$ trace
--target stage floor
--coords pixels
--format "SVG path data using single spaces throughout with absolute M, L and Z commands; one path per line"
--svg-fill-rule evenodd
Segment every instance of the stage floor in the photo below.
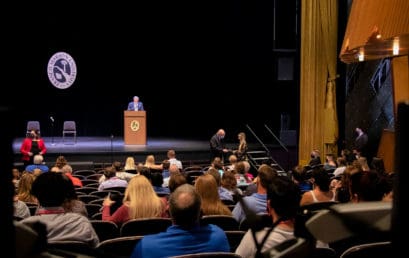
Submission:
M 125 145 L 122 137 L 77 137 L 76 143 L 67 138 L 64 144 L 62 137 L 43 137 L 47 148 L 47 152 L 44 156 L 45 161 L 48 166 L 52 166 L 59 155 L 65 156 L 70 163 L 77 168 L 90 167 L 96 164 L 109 164 L 115 161 L 119 161 L 124 162 L 128 156 L 133 156 L 136 162 L 144 162 L 147 155 L 151 154 L 155 155 L 156 162 L 159 163 L 164 160 L 169 149 L 174 149 L 178 159 L 182 160 L 186 165 L 201 164 L 210 164 L 210 152 L 209 141 L 205 140 L 180 139 L 168 138 L 147 138 L 147 145 Z M 279 145 L 267 145 L 275 159 L 283 166 L 288 168 L 296 163 L 296 148 L 289 148 L 289 152 L 285 152 Z M 20 148 L 23 138 L 18 138 L 13 141 L 14 162 L 15 166 L 22 167 Z M 260 150 L 261 146 L 259 143 L 248 143 L 250 150 Z M 226 143 L 226 147 L 232 149 L 237 148 L 237 143 Z
M 77 137 L 76 143 L 67 138 L 64 143 L 62 137 L 43 137 L 47 148 L 47 152 L 44 156 L 47 165 L 52 164 L 59 155 L 64 155 L 68 161 L 80 163 L 88 162 L 101 163 L 109 163 L 115 160 L 124 162 L 128 156 L 134 157 L 136 162 L 144 162 L 147 155 L 154 154 L 157 164 L 166 158 L 167 150 L 172 149 L 176 150 L 177 158 L 188 162 L 201 161 L 205 162 L 210 161 L 209 141 L 183 139 L 161 138 L 147 138 L 147 145 L 125 145 L 123 138 L 115 137 Z M 13 148 L 15 164 L 20 165 L 21 154 L 20 149 L 23 138 L 18 138 L 13 141 Z M 234 144 L 227 144 L 227 146 L 234 147 Z

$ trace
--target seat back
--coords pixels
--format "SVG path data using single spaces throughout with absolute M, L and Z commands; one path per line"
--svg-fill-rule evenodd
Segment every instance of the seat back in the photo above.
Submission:
M 26 133 L 27 135 L 30 131 L 35 130 L 39 132 L 40 134 L 40 122 L 38 121 L 28 121 L 27 124 Z
M 81 255 L 86 255 L 86 257 L 90 256 L 93 257 L 97 257 L 97 251 L 93 248 L 84 242 L 64 240 L 65 241 L 57 241 L 49 242 L 47 245 L 47 249 L 49 253 L 63 257 L 81 257 Z
M 63 132 L 76 132 L 76 122 L 74 121 L 64 121 L 63 126 Z
M 129 236 L 125 237 L 119 237 L 105 240 L 99 243 L 99 244 L 96 249 L 101 256 L 99 257 L 130 257 L 136 245 L 143 237 L 144 236 Z
M 206 216 L 202 216 L 200 220 L 200 224 L 206 225 L 207 224 L 211 224 L 219 226 L 222 229 L 226 231 L 227 230 L 239 230 L 239 224 L 233 216 L 223 215 L 204 215 Z
M 257 216 L 255 220 L 253 221 L 247 219 L 247 218 L 242 221 L 241 222 L 239 225 L 239 230 L 246 231 L 251 228 L 257 228 L 261 229 L 265 227 L 271 227 L 273 223 L 272 220 L 271 216 L 269 214 L 265 213 L 266 214 L 257 214 Z
M 172 222 L 170 218 L 161 218 L 151 218 L 133 219 L 126 222 L 121 226 L 120 231 L 120 236 L 134 236 L 139 235 L 139 236 L 151 234 L 155 234 L 161 232 L 165 232 L 168 227 L 172 225 Z
M 242 239 L 246 233 L 246 231 L 235 230 L 229 231 L 231 230 L 226 230 L 225 233 L 227 237 L 230 246 L 230 250 L 231 252 L 235 252 L 235 251 L 241 242 Z
M 100 241 L 100 242 L 104 241 L 108 239 L 111 239 L 119 237 L 119 229 L 117 225 L 114 222 L 110 221 L 94 220 L 90 220 L 91 223 L 94 229 L 97 234 Z
M 363 244 L 356 245 L 351 247 L 346 250 L 341 254 L 340 258 L 356 258 L 383 257 L 387 257 L 394 253 L 393 252 L 393 251 L 391 242 L 387 241 L 385 242 L 379 242 Z
M 77 134 L 76 127 L 76 122 L 74 121 L 64 121 L 63 126 L 63 130 L 62 134 L 63 138 L 63 142 L 64 144 L 66 139 L 66 135 L 72 135 L 73 137 L 74 143 L 76 143 L 76 138 Z

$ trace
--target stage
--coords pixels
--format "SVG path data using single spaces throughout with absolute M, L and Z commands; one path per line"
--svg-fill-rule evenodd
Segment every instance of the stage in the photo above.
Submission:
M 136 162 L 144 162 L 147 155 L 151 154 L 155 155 L 156 162 L 159 163 L 166 158 L 166 154 L 169 149 L 174 149 L 178 159 L 182 160 L 185 166 L 197 164 L 210 164 L 210 156 L 209 141 L 203 140 L 166 138 L 147 138 L 147 145 L 125 145 L 123 137 L 78 137 L 75 143 L 72 138 L 66 138 L 64 143 L 62 137 L 43 137 L 47 148 L 47 152 L 44 156 L 44 160 L 48 166 L 52 166 L 59 155 L 65 156 L 74 169 L 92 169 L 95 167 L 102 167 L 110 164 L 114 161 L 119 161 L 124 162 L 128 156 L 134 157 Z M 282 150 L 279 145 L 268 145 L 269 149 L 274 157 L 284 167 L 292 166 L 296 159 L 296 152 L 295 148 L 289 148 L 289 153 Z M 14 165 L 22 169 L 20 149 L 23 138 L 16 138 L 13 142 Z M 256 150 L 261 148 L 260 144 L 256 143 L 248 143 L 250 150 Z M 237 148 L 237 143 L 226 143 L 226 147 L 232 149 Z

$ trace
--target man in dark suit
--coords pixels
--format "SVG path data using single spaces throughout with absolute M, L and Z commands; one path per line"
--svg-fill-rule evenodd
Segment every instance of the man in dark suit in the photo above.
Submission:
M 223 162 L 224 158 L 224 153 L 226 153 L 229 151 L 228 150 L 225 146 L 225 144 L 223 140 L 225 136 L 225 132 L 223 129 L 219 129 L 216 134 L 213 135 L 210 140 L 211 160 L 212 161 L 213 161 L 215 157 L 220 157 L 222 160 Z
M 361 128 L 357 127 L 356 129 L 357 137 L 356 137 L 353 150 L 354 154 L 366 157 L 367 153 L 366 152 L 366 146 L 368 142 L 368 136 L 366 133 L 365 134 Z
M 139 98 L 138 96 L 134 96 L 133 99 L 133 101 L 128 104 L 128 106 L 127 110 L 138 111 L 144 111 L 143 103 L 140 100 L 139 102 Z

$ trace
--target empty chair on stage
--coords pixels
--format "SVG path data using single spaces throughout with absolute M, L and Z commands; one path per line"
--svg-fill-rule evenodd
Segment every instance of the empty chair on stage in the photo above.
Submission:
M 63 130 L 62 134 L 63 138 L 63 143 L 66 143 L 66 137 L 68 136 L 72 136 L 73 142 L 74 143 L 76 143 L 77 139 L 76 137 L 77 135 L 76 126 L 76 122 L 74 121 L 64 121 L 63 126 Z

